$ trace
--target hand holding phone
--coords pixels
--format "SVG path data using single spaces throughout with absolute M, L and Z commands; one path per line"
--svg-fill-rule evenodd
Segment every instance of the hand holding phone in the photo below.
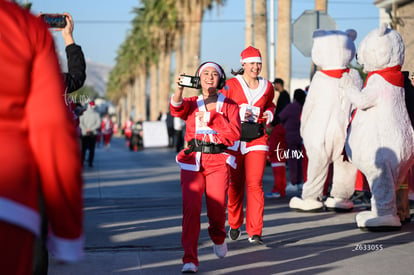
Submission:
M 41 16 L 45 22 L 49 25 L 50 28 L 61 28 L 59 29 L 65 28 L 66 24 L 67 24 L 66 19 L 66 15 L 62 14 L 41 14 Z

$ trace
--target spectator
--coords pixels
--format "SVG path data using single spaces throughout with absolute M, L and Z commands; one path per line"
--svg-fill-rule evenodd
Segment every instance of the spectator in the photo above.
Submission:
M 84 55 L 80 46 L 76 44 L 73 37 L 74 23 L 70 13 L 64 13 L 66 21 L 66 26 L 62 29 L 54 29 L 54 31 L 60 31 L 65 44 L 65 48 L 67 60 L 67 67 L 68 71 L 63 73 L 63 76 L 65 87 L 64 95 L 67 108 L 71 114 L 72 120 L 77 130 L 78 141 L 81 145 L 81 131 L 79 125 L 79 118 L 84 110 L 77 105 L 79 105 L 70 98 L 69 94 L 77 90 L 83 86 L 86 78 L 86 65 Z M 46 242 L 48 231 L 46 218 L 44 217 L 43 208 L 42 210 L 42 224 L 41 237 L 35 240 L 34 267 L 33 275 L 47 274 L 48 266 L 48 261 L 49 255 L 46 246 Z M 42 194 L 40 194 L 38 199 L 42 202 L 43 201 Z
M 129 148 L 132 136 L 132 128 L 134 123 L 132 117 L 129 117 L 125 122 L 123 128 L 122 128 L 124 136 L 125 136 L 126 142 L 127 147 Z
M 289 178 L 292 185 L 297 187 L 299 191 L 302 189 L 303 181 L 303 168 L 302 164 L 304 155 L 303 154 L 303 142 L 302 138 L 300 134 L 300 118 L 304 101 L 305 103 L 306 93 L 301 89 L 296 89 L 294 92 L 294 101 L 286 106 L 279 114 L 279 120 L 283 125 L 286 131 L 286 138 L 288 153 L 287 157 L 288 157 L 287 161 L 289 169 Z
M 110 147 L 110 143 L 113 133 L 113 124 L 112 120 L 109 115 L 110 114 L 105 114 L 102 120 L 101 125 L 101 132 L 103 139 L 104 144 L 106 149 L 108 150 Z
M 177 153 L 183 149 L 184 145 L 184 139 L 183 128 L 185 127 L 185 123 L 184 122 L 181 118 L 178 117 L 174 117 L 173 123 L 174 125 L 174 138 L 176 150 Z
M 273 121 L 272 122 L 272 128 L 269 140 L 269 144 L 268 159 L 271 163 L 274 182 L 271 192 L 264 195 L 267 198 L 274 198 L 285 197 L 287 181 L 286 180 L 286 159 L 283 155 L 287 148 L 286 137 L 286 132 L 283 125 L 280 123 L 278 115 L 290 102 L 290 96 L 288 92 L 284 89 L 284 81 L 280 78 L 275 78 L 273 85 L 275 92 L 275 97 L 277 97 L 277 102 Z
M 275 78 L 272 84 L 274 88 L 275 92 L 275 97 L 277 97 L 277 101 L 275 110 L 274 114 L 274 118 L 272 122 L 272 126 L 274 126 L 278 124 L 278 114 L 291 102 L 289 93 L 284 88 L 284 80 L 280 78 Z
M 89 104 L 87 109 L 80 118 L 80 126 L 82 134 L 82 166 L 84 163 L 87 150 L 89 153 L 88 157 L 88 161 L 89 167 L 93 167 L 94 157 L 95 153 L 95 149 L 97 138 L 97 134 L 100 128 L 101 124 L 101 119 L 99 113 L 95 109 L 95 102 L 91 101 Z
M 44 210 L 47 214 L 49 226 L 48 247 L 52 256 L 61 261 L 69 262 L 81 259 L 83 254 L 82 172 L 79 161 L 80 153 L 75 130 L 62 98 L 65 89 L 52 37 L 45 23 L 17 5 L 8 1 L 0 0 L 0 24 L 1 28 L 0 51 L 0 62 L 1 66 L 0 91 L 2 102 L 0 109 L 0 124 L 3 129 L 0 142 L 7 145 L 0 152 L 2 162 L 0 192 L 0 200 L 3 205 L 0 209 L 0 242 L 8 251 L 2 254 L 0 269 L 3 274 L 33 274 L 34 239 L 41 234 L 41 216 L 38 202 L 39 190 L 42 190 Z M 8 126 L 11 123 L 19 126 L 10 130 Z

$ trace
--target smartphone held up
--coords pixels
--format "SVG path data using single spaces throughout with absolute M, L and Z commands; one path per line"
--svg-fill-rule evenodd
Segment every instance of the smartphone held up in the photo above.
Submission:
M 195 76 L 183 75 L 180 76 L 180 81 L 179 85 L 185 87 L 193 88 L 198 89 L 200 88 L 200 78 Z
M 50 28 L 64 28 L 66 25 L 66 15 L 62 14 L 41 14 L 41 16 L 46 23 L 48 24 Z

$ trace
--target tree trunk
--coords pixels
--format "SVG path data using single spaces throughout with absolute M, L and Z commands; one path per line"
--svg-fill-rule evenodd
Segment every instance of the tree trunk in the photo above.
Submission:
M 146 110 L 145 99 L 146 101 L 145 91 L 145 87 L 140 79 L 145 78 L 145 73 L 138 73 L 134 81 L 135 101 L 135 105 L 134 103 L 135 109 L 135 116 L 134 121 L 141 120 L 146 120 L 145 114 Z
M 280 78 L 284 80 L 284 85 L 290 92 L 291 66 L 291 0 L 279 0 L 278 2 L 277 39 L 276 62 L 276 77 Z
M 264 78 L 268 78 L 269 73 L 268 70 L 268 43 L 267 36 L 268 38 L 267 15 L 267 11 L 266 0 L 255 0 L 254 30 L 255 42 L 255 47 L 260 50 L 262 57 L 262 69 L 261 74 Z
M 137 120 L 141 120 L 144 121 L 148 120 L 147 112 L 148 114 L 147 105 L 147 92 L 146 94 L 147 86 L 146 88 L 147 81 L 147 77 L 146 73 L 142 72 L 137 79 L 137 81 L 139 89 L 139 97 L 140 99 L 138 105 L 137 116 Z
M 175 57 L 175 72 L 173 76 L 174 81 L 176 76 L 184 70 L 184 59 L 183 50 L 186 45 L 184 39 L 184 34 L 186 25 L 188 25 L 188 21 L 186 24 L 183 14 L 185 13 L 180 13 L 179 16 L 178 20 L 179 20 L 178 24 L 177 31 L 174 35 L 174 44 L 173 49 Z M 185 6 L 183 2 L 185 0 L 178 0 L 180 1 L 176 1 L 176 6 L 178 11 L 184 10 Z
M 158 81 L 157 73 L 158 75 L 157 65 L 158 64 L 154 63 L 150 65 L 150 93 L 150 120 L 152 121 L 156 121 L 159 115 L 158 104 L 158 86 L 157 79 Z
M 128 83 L 127 88 L 127 95 L 126 99 L 127 113 L 129 117 L 131 115 L 132 107 L 134 100 L 134 94 L 133 83 L 132 81 Z
M 160 72 L 160 78 L 159 84 L 160 82 L 159 91 L 159 111 L 163 113 L 163 114 L 167 113 L 169 109 L 169 104 L 168 106 L 169 101 L 170 87 L 171 61 L 171 55 L 166 53 L 167 52 L 164 52 L 160 54 L 160 64 L 159 68 Z
M 125 97 L 121 97 L 118 102 L 117 107 L 117 114 L 119 114 L 119 119 L 121 126 L 121 128 L 124 124 L 127 118 L 127 114 L 125 106 Z
M 249 46 L 253 46 L 255 45 L 254 40 L 254 22 L 253 18 L 254 14 L 254 8 L 253 1 L 255 0 L 245 0 L 245 8 L 246 16 L 245 21 L 246 19 L 245 32 L 245 49 Z
M 201 34 L 201 24 L 203 17 L 203 7 L 201 1 L 195 0 L 191 0 L 190 14 L 190 22 L 186 22 L 186 24 L 189 24 L 189 34 L 186 38 L 188 47 L 184 49 L 184 51 L 188 57 L 184 59 L 188 62 L 184 64 L 186 74 L 194 75 L 194 74 L 200 63 L 200 56 Z M 183 94 L 184 97 L 189 97 L 198 95 L 199 91 L 195 89 L 185 88 Z

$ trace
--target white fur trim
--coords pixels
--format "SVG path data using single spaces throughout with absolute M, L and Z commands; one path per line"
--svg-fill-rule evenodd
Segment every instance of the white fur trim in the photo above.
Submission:
M 243 155 L 249 153 L 251 151 L 268 151 L 269 146 L 265 145 L 255 145 L 247 147 L 246 144 L 248 143 L 244 142 L 241 142 L 240 151 Z
M 200 164 L 201 152 L 196 152 L 195 160 L 195 164 L 194 164 L 179 162 L 176 156 L 176 161 L 178 165 L 179 165 L 181 169 L 189 171 L 199 171 L 200 169 Z
M 235 141 L 233 145 L 234 146 L 228 147 L 226 148 L 233 151 L 238 151 L 239 146 L 241 142 L 240 141 L 240 140 L 236 141 Z
M 84 245 L 84 236 L 82 235 L 76 239 L 67 239 L 58 237 L 51 232 L 50 233 L 47 242 L 48 251 L 51 253 L 54 258 L 67 262 L 75 262 L 80 260 L 84 257 L 84 253 L 83 249 Z
M 275 162 L 277 163 L 272 162 L 271 165 L 271 167 L 286 167 L 286 163 L 282 162 Z
M 253 63 L 257 62 L 258 63 L 262 63 L 262 61 L 261 57 L 249 57 L 247 58 L 241 59 L 241 63 L 243 64 L 244 63 Z
M 220 77 L 223 77 L 223 73 L 219 66 L 216 64 L 212 62 L 209 62 L 203 65 L 203 66 L 199 68 L 198 72 L 198 76 L 200 76 L 202 71 L 206 68 L 209 67 L 211 67 L 215 68 L 217 72 L 218 72 Z
M 179 102 L 175 102 L 173 99 L 173 97 L 171 97 L 171 105 L 175 107 L 177 107 L 182 106 L 180 105 L 184 102 L 182 100 Z
M 40 216 L 38 212 L 33 209 L 26 206 L 5 198 L 0 198 L 0 220 L 22 227 L 32 232 L 38 237 L 40 233 Z
M 259 84 L 257 88 L 255 89 L 251 89 L 249 88 L 244 80 L 241 75 L 237 75 L 236 78 L 239 82 L 242 88 L 243 92 L 245 96 L 248 101 L 248 104 L 253 106 L 256 102 L 260 100 L 266 91 L 267 85 L 268 84 L 267 80 L 263 79 L 262 77 L 258 77 Z
M 228 157 L 226 161 L 226 163 L 232 167 L 233 169 L 237 169 L 237 165 L 235 156 L 231 155 L 227 153 L 223 153 L 229 156 Z

